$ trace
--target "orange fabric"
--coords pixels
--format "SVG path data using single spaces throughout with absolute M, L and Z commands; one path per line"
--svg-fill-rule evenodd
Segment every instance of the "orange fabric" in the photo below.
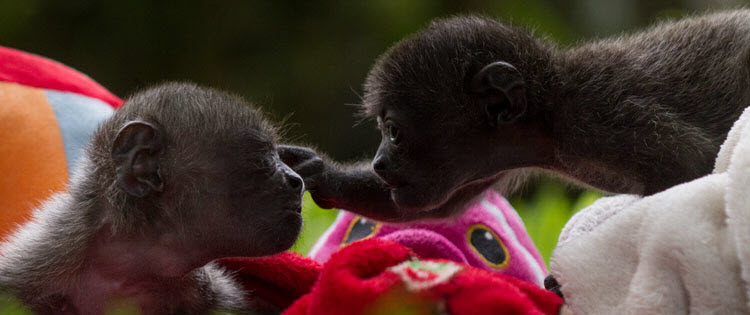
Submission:
M 16 225 L 25 221 L 30 217 L 31 210 L 54 192 L 64 190 L 68 175 L 62 138 L 52 109 L 43 90 L 10 83 L 0 83 L 0 144 L 0 239 L 4 238 Z

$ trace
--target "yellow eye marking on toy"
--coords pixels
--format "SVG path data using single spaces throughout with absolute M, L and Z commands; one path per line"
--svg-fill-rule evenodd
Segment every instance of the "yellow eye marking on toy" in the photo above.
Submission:
M 382 224 L 379 222 L 365 218 L 360 216 L 355 216 L 351 221 L 347 229 L 340 245 L 342 247 L 354 241 L 368 238 L 372 236 L 377 233 L 380 228 Z
M 511 258 L 505 245 L 493 230 L 483 224 L 473 224 L 467 231 L 466 236 L 469 247 L 488 265 L 496 269 L 504 269 L 509 265 Z

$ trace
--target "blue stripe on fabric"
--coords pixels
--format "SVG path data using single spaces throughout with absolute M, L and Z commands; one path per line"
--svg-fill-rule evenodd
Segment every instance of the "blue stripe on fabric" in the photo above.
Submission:
M 78 94 L 51 90 L 45 90 L 47 98 L 52 108 L 62 135 L 68 171 L 71 176 L 74 167 L 83 154 L 84 147 L 97 127 L 99 123 L 110 117 L 114 111 L 111 106 L 100 100 Z

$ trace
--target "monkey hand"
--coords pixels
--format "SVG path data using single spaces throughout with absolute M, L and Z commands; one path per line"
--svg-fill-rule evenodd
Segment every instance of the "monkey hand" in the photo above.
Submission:
M 310 193 L 315 203 L 320 207 L 326 209 L 335 208 L 337 203 L 336 192 L 331 183 L 336 169 L 327 161 L 313 150 L 309 148 L 296 146 L 284 145 L 280 145 L 277 150 L 281 160 L 291 168 L 303 178 L 306 188 Z

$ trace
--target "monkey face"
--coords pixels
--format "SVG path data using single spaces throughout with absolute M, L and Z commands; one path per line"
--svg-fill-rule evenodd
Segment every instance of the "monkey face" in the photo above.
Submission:
M 304 186 L 302 178 L 280 160 L 275 149 L 258 154 L 255 163 L 249 163 L 245 160 L 226 169 L 228 195 L 222 197 L 227 205 L 223 210 L 228 212 L 227 221 L 218 225 L 228 247 L 225 255 L 230 254 L 234 256 L 252 256 L 269 255 L 288 249 L 296 240 L 302 225 L 301 209 Z M 233 229 L 233 233 L 225 233 Z
M 527 98 L 530 94 L 525 64 L 513 47 L 525 47 L 532 40 L 497 22 L 479 18 L 455 18 L 432 23 L 430 27 L 395 45 L 378 60 L 366 79 L 363 104 L 366 114 L 376 119 L 383 138 L 372 165 L 376 173 L 392 188 L 391 195 L 396 204 L 402 209 L 452 213 L 451 207 L 456 209 L 501 178 L 506 170 L 520 167 L 546 165 L 552 154 L 547 135 L 539 131 L 540 122 L 527 111 Z
M 259 256 L 273 254 L 289 248 L 295 241 L 300 231 L 302 220 L 300 214 L 304 185 L 301 178 L 281 161 L 276 151 L 276 137 L 274 128 L 263 119 L 261 113 L 240 99 L 217 91 L 188 84 L 167 84 L 143 92 L 131 98 L 109 124 L 116 133 L 110 146 L 116 187 L 136 209 L 122 209 L 127 213 L 142 213 L 146 219 L 144 230 L 151 231 L 160 239 L 172 240 L 211 260 L 228 256 Z M 99 141 L 107 144 L 109 138 L 100 137 Z
M 407 110 L 392 109 L 385 105 L 386 109 L 378 119 L 378 124 L 382 134 L 381 143 L 372 164 L 374 170 L 391 188 L 391 195 L 394 201 L 400 208 L 411 211 L 430 211 L 448 206 L 457 208 L 474 197 L 493 183 L 498 174 L 499 165 L 492 163 L 494 154 L 487 145 L 478 140 L 488 136 L 489 132 L 480 128 L 445 125 L 441 127 L 441 121 L 428 118 L 440 113 L 422 113 L 414 116 Z
M 545 137 L 533 126 L 522 122 L 497 126 L 490 125 L 489 120 L 482 120 L 483 110 L 480 106 L 473 113 L 469 111 L 455 111 L 449 106 L 438 108 L 433 113 L 417 111 L 418 115 L 411 116 L 414 109 L 392 109 L 385 104 L 384 115 L 378 118 L 382 140 L 371 165 L 378 176 L 391 187 L 391 198 L 402 209 L 410 211 L 432 211 L 446 216 L 461 210 L 462 206 L 502 178 L 512 169 L 547 163 L 550 145 L 544 141 Z M 455 117 L 450 123 L 433 116 L 446 112 Z M 481 118 L 469 118 L 475 115 Z
M 442 213 L 453 213 L 448 207 L 458 210 L 463 203 L 467 202 L 496 181 L 501 171 L 511 166 L 512 160 L 503 158 L 502 153 L 506 142 L 515 141 L 514 134 L 498 130 L 496 117 L 507 114 L 504 110 L 488 111 L 483 101 L 463 88 L 462 79 L 452 83 L 418 79 L 394 80 L 388 76 L 397 74 L 386 72 L 387 66 L 369 77 L 365 99 L 365 107 L 378 110 L 374 114 L 382 134 L 381 143 L 372 164 L 374 170 L 391 188 L 391 196 L 399 208 L 411 211 L 438 211 Z M 513 117 L 509 122 L 500 125 L 500 129 L 508 129 L 515 122 Z
M 200 206 L 193 209 L 195 216 L 194 224 L 199 235 L 206 235 L 206 247 L 215 252 L 217 256 L 260 256 L 273 254 L 287 249 L 292 246 L 300 232 L 302 223 L 301 211 L 304 186 L 301 177 L 283 163 L 276 152 L 275 141 L 269 136 L 263 135 L 269 130 L 254 130 L 250 129 L 251 133 L 227 134 L 220 140 L 214 140 L 214 145 L 209 145 L 205 153 L 210 156 L 202 181 L 201 188 L 205 193 L 199 202 Z

